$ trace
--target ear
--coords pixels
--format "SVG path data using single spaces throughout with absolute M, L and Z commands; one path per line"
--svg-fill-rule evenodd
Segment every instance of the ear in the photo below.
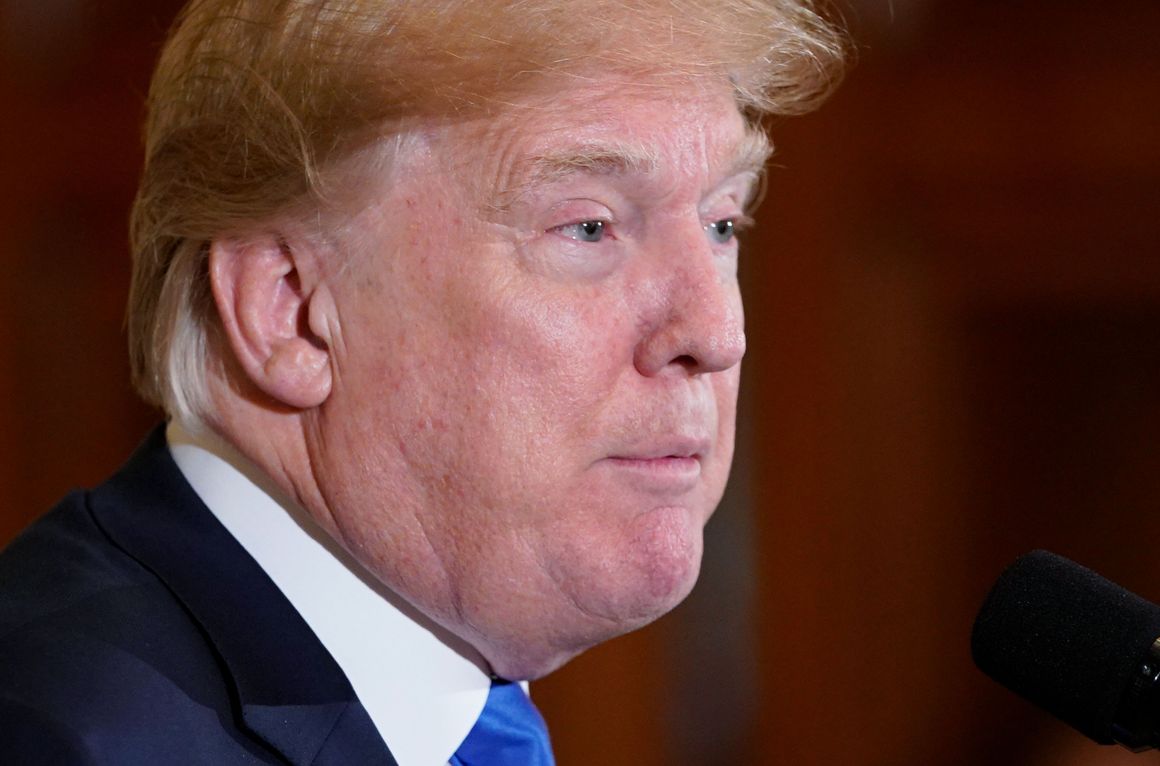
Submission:
M 316 261 L 308 243 L 296 243 L 297 250 L 278 235 L 271 233 L 247 239 L 219 239 L 211 242 L 208 264 L 212 293 L 226 338 L 241 369 L 256 387 L 277 401 L 296 409 L 308 409 L 320 405 L 330 394 L 332 382 L 331 355 L 327 340 L 315 333 L 330 324 L 317 313 L 331 308 L 325 289 L 317 280 Z

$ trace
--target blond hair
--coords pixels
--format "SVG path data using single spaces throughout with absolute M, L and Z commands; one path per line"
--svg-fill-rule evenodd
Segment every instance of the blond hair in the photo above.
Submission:
M 127 318 L 132 376 L 142 397 L 182 421 L 194 424 L 207 413 L 206 370 L 215 362 L 210 337 L 216 325 L 206 266 L 209 242 L 216 237 L 241 234 L 292 210 L 322 208 L 329 173 L 354 152 L 399 132 L 406 121 L 431 117 L 450 119 L 508 103 L 549 74 L 571 75 L 613 69 L 625 75 L 675 80 L 729 76 L 741 106 L 750 116 L 799 114 L 813 108 L 836 84 L 844 52 L 843 37 L 818 14 L 810 0 L 509 0 L 194 0 L 181 12 L 162 54 L 149 91 L 145 167 L 132 216 L 133 273 Z

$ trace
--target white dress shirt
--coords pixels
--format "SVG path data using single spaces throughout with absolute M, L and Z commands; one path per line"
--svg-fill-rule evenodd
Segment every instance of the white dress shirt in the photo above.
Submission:
M 169 448 L 179 469 L 209 509 L 255 560 L 297 610 L 346 675 L 370 717 L 400 766 L 436 766 L 446 763 L 473 726 L 486 701 L 491 681 L 468 646 L 427 620 L 383 586 L 313 522 L 305 511 L 283 498 L 267 477 L 213 433 L 193 433 L 172 422 L 166 431 Z

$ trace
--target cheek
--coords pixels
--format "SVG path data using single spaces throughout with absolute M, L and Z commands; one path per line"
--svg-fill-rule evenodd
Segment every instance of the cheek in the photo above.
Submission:
M 445 301 L 428 299 L 420 315 L 396 340 L 395 345 L 376 354 L 376 363 L 361 372 L 365 382 L 378 388 L 375 419 L 391 424 L 389 445 L 379 446 L 399 452 L 430 495 L 490 512 L 507 507 L 506 514 L 518 513 L 525 495 L 544 495 L 544 481 L 563 488 L 584 463 L 594 433 L 607 418 L 603 411 L 618 400 L 614 395 L 620 370 L 631 363 L 631 348 L 615 321 L 615 312 L 596 310 L 566 296 L 517 289 L 510 281 L 481 279 L 477 276 L 469 285 L 444 292 Z
M 612 396 L 618 380 L 632 365 L 632 342 L 629 330 L 605 296 L 578 296 L 563 290 L 526 289 L 508 282 L 495 285 L 487 305 L 480 305 L 456 345 L 460 347 L 460 358 L 470 366 L 465 372 L 476 382 L 478 394 L 486 401 L 488 409 L 504 419 L 500 425 L 523 436 L 559 436 L 559 428 L 572 420 L 589 420 Z

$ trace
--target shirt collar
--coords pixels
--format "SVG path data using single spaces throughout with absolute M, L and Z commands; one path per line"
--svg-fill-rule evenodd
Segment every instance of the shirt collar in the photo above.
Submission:
M 473 652 L 382 585 L 312 521 L 307 513 L 282 497 L 270 480 L 216 435 L 170 424 L 166 435 L 174 461 L 201 500 L 254 559 L 303 618 L 345 674 L 400 766 L 446 763 L 473 726 L 486 701 L 491 679 L 472 659 Z

